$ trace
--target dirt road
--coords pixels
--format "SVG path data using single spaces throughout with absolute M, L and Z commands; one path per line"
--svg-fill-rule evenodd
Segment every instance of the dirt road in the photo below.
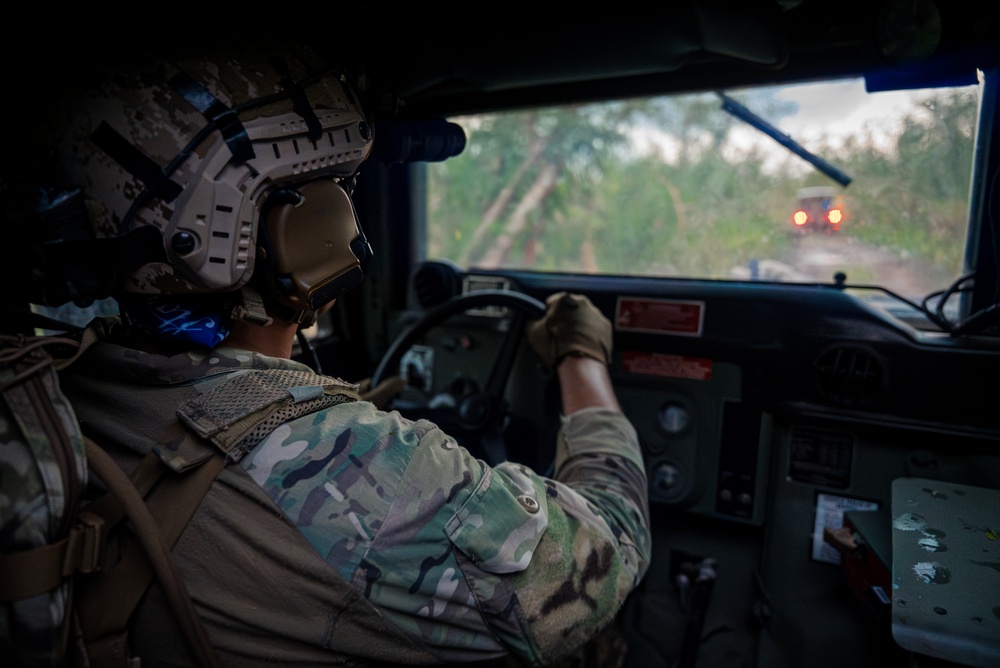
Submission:
M 808 234 L 797 237 L 785 257 L 775 260 L 759 260 L 757 267 L 758 277 L 762 280 L 816 282 L 833 282 L 836 273 L 845 272 L 848 284 L 878 285 L 912 299 L 919 299 L 933 291 L 943 289 L 954 277 L 920 258 L 906 256 L 894 250 L 868 245 L 846 234 Z

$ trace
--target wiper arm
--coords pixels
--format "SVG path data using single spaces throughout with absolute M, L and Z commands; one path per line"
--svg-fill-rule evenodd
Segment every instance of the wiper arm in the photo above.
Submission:
M 765 120 L 755 114 L 743 105 L 721 91 L 715 91 L 722 101 L 722 109 L 734 116 L 746 122 L 772 138 L 790 151 L 801 157 L 810 163 L 820 171 L 841 185 L 845 187 L 853 180 L 847 174 L 806 149 L 788 135 L 783 133 Z

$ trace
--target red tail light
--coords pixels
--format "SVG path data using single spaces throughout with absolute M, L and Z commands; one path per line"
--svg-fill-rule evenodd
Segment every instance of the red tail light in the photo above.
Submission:
M 803 210 L 798 210 L 793 214 L 792 219 L 793 223 L 797 226 L 802 226 L 809 222 L 809 217 L 807 213 Z
M 843 212 L 839 209 L 831 209 L 828 213 L 828 220 L 831 224 L 838 225 L 842 222 L 843 218 Z

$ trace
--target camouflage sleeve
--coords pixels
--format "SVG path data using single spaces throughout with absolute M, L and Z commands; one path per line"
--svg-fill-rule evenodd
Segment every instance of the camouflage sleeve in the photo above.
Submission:
M 512 462 L 488 468 L 430 422 L 409 422 L 395 413 L 382 413 L 366 402 L 343 404 L 283 425 L 244 458 L 243 465 L 323 558 L 396 625 L 444 661 L 482 660 L 511 653 L 533 665 L 553 661 L 578 648 L 613 619 L 624 599 L 645 572 L 649 551 L 645 480 L 635 430 L 621 413 L 593 409 L 572 415 L 562 426 L 554 480 Z
M 586 409 L 564 419 L 558 445 L 555 478 L 544 478 L 527 468 L 509 462 L 490 469 L 477 490 L 465 503 L 446 528 L 458 551 L 459 564 L 494 632 L 508 649 L 533 666 L 555 662 L 576 651 L 613 620 L 628 593 L 639 583 L 649 563 L 650 547 L 646 479 L 635 429 L 621 413 L 606 409 Z

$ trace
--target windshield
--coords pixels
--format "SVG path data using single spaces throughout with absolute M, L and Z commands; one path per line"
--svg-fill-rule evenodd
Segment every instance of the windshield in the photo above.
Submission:
M 842 272 L 850 285 L 878 285 L 915 301 L 950 285 L 963 271 L 979 86 L 867 94 L 863 79 L 644 99 L 453 118 L 467 132 L 467 147 L 460 156 L 429 166 L 427 259 L 450 259 L 463 268 L 510 269 L 582 273 L 797 282 L 831 282 Z M 729 97 L 832 168 L 833 176 L 771 136 L 722 108 Z

